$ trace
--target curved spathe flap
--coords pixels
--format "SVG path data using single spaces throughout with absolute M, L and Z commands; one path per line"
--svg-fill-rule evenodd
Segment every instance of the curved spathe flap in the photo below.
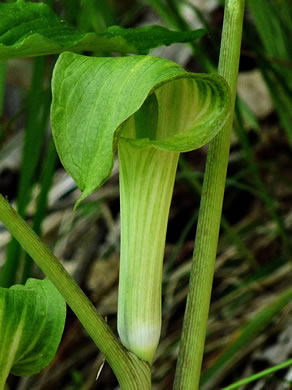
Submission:
M 230 95 L 228 87 L 224 79 L 217 75 L 193 74 L 187 72 L 171 61 L 156 57 L 144 56 L 109 58 L 92 58 L 64 52 L 59 58 L 54 71 L 53 82 L 52 124 L 53 134 L 58 152 L 64 167 L 74 179 L 83 193 L 81 200 L 89 195 L 106 181 L 111 173 L 115 151 L 119 136 L 125 137 L 139 147 L 152 146 L 166 150 L 183 151 L 191 150 L 206 144 L 221 129 L 229 114 Z
M 229 87 L 223 82 L 221 77 L 215 74 L 210 75 L 186 73 L 186 74 L 165 82 L 153 90 L 146 100 L 143 105 L 135 114 L 135 115 L 122 125 L 122 129 L 121 136 L 127 138 L 129 142 L 138 147 L 155 147 L 164 150 L 180 152 L 187 152 L 198 148 L 204 145 L 217 134 L 227 120 L 229 113 Z M 149 102 L 151 100 L 151 108 Z

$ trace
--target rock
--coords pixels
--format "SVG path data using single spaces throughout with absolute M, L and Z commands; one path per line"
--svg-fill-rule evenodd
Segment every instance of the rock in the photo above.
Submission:
M 248 72 L 241 72 L 238 77 L 238 93 L 258 119 L 262 119 L 269 115 L 273 110 L 273 104 L 267 87 L 265 83 L 259 70 L 256 69 Z

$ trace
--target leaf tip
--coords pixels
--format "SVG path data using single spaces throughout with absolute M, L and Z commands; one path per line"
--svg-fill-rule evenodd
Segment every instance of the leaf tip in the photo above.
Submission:
M 73 212 L 75 212 L 79 206 L 83 201 L 89 194 L 87 191 L 84 191 L 81 195 L 80 197 L 75 203 L 73 210 Z

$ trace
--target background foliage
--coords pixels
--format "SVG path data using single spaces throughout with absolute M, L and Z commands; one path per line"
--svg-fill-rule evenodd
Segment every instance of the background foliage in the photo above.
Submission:
M 292 173 L 291 143 L 292 139 L 292 50 L 290 42 L 292 33 L 292 7 L 289 0 L 249 0 L 247 4 L 240 68 L 236 113 L 227 184 L 205 354 L 202 389 L 220 389 L 238 379 L 286 360 L 292 355 L 291 286 Z M 102 315 L 106 316 L 112 328 L 116 328 L 116 314 L 119 248 L 119 214 L 118 169 L 115 163 L 113 176 L 105 186 L 92 196 L 73 214 L 72 209 L 80 194 L 72 180 L 64 172 L 57 158 L 50 134 L 49 120 L 51 75 L 56 56 L 0 62 L 0 191 L 16 204 L 20 214 L 30 222 L 92 299 Z M 79 0 L 47 0 L 48 4 L 61 16 L 84 32 L 102 32 L 111 25 L 134 27 L 157 23 L 176 30 L 186 30 L 203 27 L 209 32 L 200 42 L 189 45 L 180 44 L 153 50 L 152 54 L 173 59 L 187 70 L 197 72 L 215 70 L 217 64 L 223 13 L 223 2 L 191 0 L 96 0 L 91 2 Z M 180 160 L 169 224 L 164 269 L 163 298 L 163 331 L 153 370 L 154 389 L 169 389 L 172 383 L 184 310 L 206 152 L 206 148 L 183 155 Z M 10 378 L 10 389 L 114 389 L 117 385 L 111 370 L 106 365 L 96 383 L 96 374 L 102 362 L 102 356 L 96 354 L 96 348 L 83 332 L 77 319 L 69 312 L 64 337 L 55 360 L 42 374 L 31 378 Z M 4 228 L 0 225 L 0 267 L 8 257 L 18 269 L 17 281 L 24 281 L 32 273 L 38 277 L 39 272 L 26 257 L 15 240 L 11 240 Z M 288 368 L 250 385 L 243 389 L 289 389 L 292 371 Z M 1 285 L 8 279 L 0 273 Z

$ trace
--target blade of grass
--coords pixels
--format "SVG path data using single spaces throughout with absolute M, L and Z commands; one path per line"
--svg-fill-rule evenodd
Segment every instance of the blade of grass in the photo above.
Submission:
M 276 109 L 279 116 L 280 124 L 285 130 L 291 144 L 292 144 L 292 130 L 291 126 L 292 120 L 292 103 L 291 99 L 292 91 L 292 85 L 289 85 L 289 80 L 292 80 L 292 70 L 291 68 L 289 79 L 285 74 L 285 78 L 276 68 L 271 62 L 265 61 L 259 53 L 257 57 L 260 68 L 269 90 Z
M 51 185 L 53 177 L 56 161 L 56 156 L 52 155 L 52 159 L 50 162 L 50 150 L 52 147 L 50 144 L 47 151 L 47 155 L 42 164 L 41 170 L 40 181 L 40 188 L 41 188 L 37 203 L 36 211 L 33 220 L 33 229 L 39 236 L 41 232 L 40 229 L 42 221 L 45 217 L 45 212 L 47 204 L 47 194 Z M 48 90 L 43 92 L 43 105 L 40 119 L 39 128 L 46 130 L 48 125 L 51 101 L 51 92 L 50 87 Z M 19 279 L 24 285 L 26 281 L 31 275 L 33 264 L 33 260 L 26 254 L 28 253 L 23 253 L 21 258 L 23 266 L 21 267 L 21 271 L 19 274 Z M 39 152 L 40 152 L 43 145 L 39 144 L 38 148 Z M 49 143 L 52 143 L 51 139 Z
M 281 216 L 276 208 L 275 204 L 275 200 L 271 197 L 266 188 L 261 178 L 260 173 L 258 167 L 254 161 L 253 152 L 248 140 L 244 127 L 243 120 L 241 113 L 239 109 L 238 104 L 236 104 L 236 110 L 237 114 L 235 123 L 234 130 L 240 142 L 245 158 L 245 160 L 248 166 L 254 182 L 269 213 L 272 218 L 275 222 L 278 232 L 279 236 L 281 237 L 284 244 L 284 249 L 290 253 L 292 249 L 291 246 L 282 216 Z
M 238 338 L 222 353 L 216 361 L 203 375 L 201 381 L 201 385 L 207 384 L 209 381 L 211 387 L 213 382 L 214 383 L 220 375 L 220 373 L 224 367 L 229 367 L 229 365 L 234 365 L 240 358 L 243 350 L 247 346 L 270 324 L 272 320 L 292 299 L 292 289 L 290 288 L 285 291 L 271 303 L 266 306 L 257 313 L 252 320 L 249 321 L 247 325 L 240 330 Z
M 228 386 L 223 388 L 222 390 L 233 390 L 237 389 L 242 386 L 248 384 L 264 377 L 272 374 L 278 371 L 288 367 L 292 366 L 292 359 L 291 359 L 284 362 L 267 369 L 262 371 L 247 378 L 243 379 Z
M 53 141 L 51 137 L 50 141 L 45 159 L 43 163 L 42 168 L 40 179 L 40 192 L 37 201 L 36 214 L 35 212 L 33 223 L 33 229 L 40 237 L 42 223 L 46 217 L 46 213 L 48 200 L 48 194 L 52 184 L 57 160 L 57 155 Z M 31 275 L 33 266 L 33 260 L 27 253 L 24 258 L 24 266 L 22 274 L 22 278 L 21 282 L 23 285 Z
M 239 173 L 235 174 L 232 178 L 227 178 L 226 181 L 226 188 L 234 187 L 235 188 L 239 190 L 241 190 L 251 194 L 256 197 L 262 198 L 262 193 L 257 189 L 256 189 L 251 185 L 243 183 L 240 181 L 248 176 L 250 176 L 251 173 L 249 169 L 242 169 Z M 186 170 L 178 172 L 177 177 L 178 178 L 182 178 L 188 180 L 186 181 L 193 180 L 198 181 L 198 179 L 203 179 L 203 175 L 202 173 L 189 170 Z
M 258 289 L 261 289 L 261 286 L 265 287 L 274 274 L 281 272 L 280 269 L 284 269 L 286 262 L 283 258 L 275 257 L 277 258 L 273 258 L 269 264 L 261 267 L 258 271 L 253 273 L 236 286 L 232 286 L 231 291 L 230 289 L 218 299 L 214 302 L 212 306 L 215 311 L 221 309 L 225 310 L 228 306 L 236 309 L 238 302 L 243 301 L 244 297 L 248 299 L 252 300 L 256 297 Z M 232 309 L 228 312 L 231 314 L 233 312 Z M 285 269 L 287 271 L 287 265 Z
M 259 47 L 254 37 L 254 32 L 251 26 L 247 29 L 248 42 L 256 53 L 258 63 L 271 94 L 276 109 L 278 113 L 281 124 L 286 131 L 290 141 L 292 144 L 292 132 L 291 128 L 292 114 L 292 105 L 291 101 L 292 85 L 292 68 L 288 66 L 284 66 L 279 62 L 266 61 L 265 58 L 269 57 L 284 61 L 291 60 L 292 53 L 290 39 L 292 32 L 291 24 L 285 22 L 291 18 L 291 11 L 286 13 L 282 10 L 285 3 L 287 10 L 287 3 L 283 0 L 281 6 L 270 1 L 260 0 L 257 1 L 249 0 L 248 4 L 255 22 L 258 33 L 263 47 Z
M 273 3 L 275 3 L 281 13 L 282 17 L 282 19 L 286 27 L 289 28 L 288 26 L 292 26 L 292 10 L 290 0 L 277 0 L 276 4 L 275 1 L 276 0 L 273 0 Z
M 43 82 L 45 74 L 45 57 L 39 57 L 34 60 L 34 64 L 32 82 L 28 100 L 28 114 L 25 131 L 25 140 L 21 167 L 20 170 L 20 179 L 17 200 L 17 206 L 19 214 L 24 218 L 26 214 L 26 208 L 30 200 L 34 176 L 40 154 L 46 127 L 41 127 L 41 120 L 43 96 Z M 7 256 L 6 261 L 0 273 L 0 286 L 4 287 L 8 287 L 12 285 L 16 282 L 21 253 L 20 247 L 16 240 L 12 238 L 8 246 Z
M 5 91 L 6 75 L 7 66 L 7 62 L 5 61 L 0 61 L 0 146 L 1 144 L 1 139 L 3 135 L 3 131 L 1 121 L 1 117 L 3 114 L 3 103 Z
M 7 61 L 0 61 L 0 115 L 4 114 L 3 113 L 3 105 L 5 89 L 6 76 L 7 66 Z
M 291 25 L 289 26 L 283 23 L 281 12 L 281 6 L 273 4 L 271 1 L 261 0 L 253 1 L 255 0 L 248 0 L 248 6 L 255 21 L 256 26 L 266 52 L 267 56 L 283 59 L 290 59 L 289 51 L 291 51 L 290 46 L 289 29 L 291 33 Z
M 25 132 L 25 141 L 20 176 L 19 191 L 17 203 L 18 205 L 18 211 L 21 216 L 25 215 L 26 208 L 30 199 L 34 174 L 36 170 L 42 147 L 46 128 L 43 124 L 43 113 L 42 109 L 47 109 L 46 107 L 42 107 L 43 97 L 43 82 L 45 74 L 45 57 L 40 57 L 35 59 L 34 65 L 33 76 L 28 105 L 28 114 Z

